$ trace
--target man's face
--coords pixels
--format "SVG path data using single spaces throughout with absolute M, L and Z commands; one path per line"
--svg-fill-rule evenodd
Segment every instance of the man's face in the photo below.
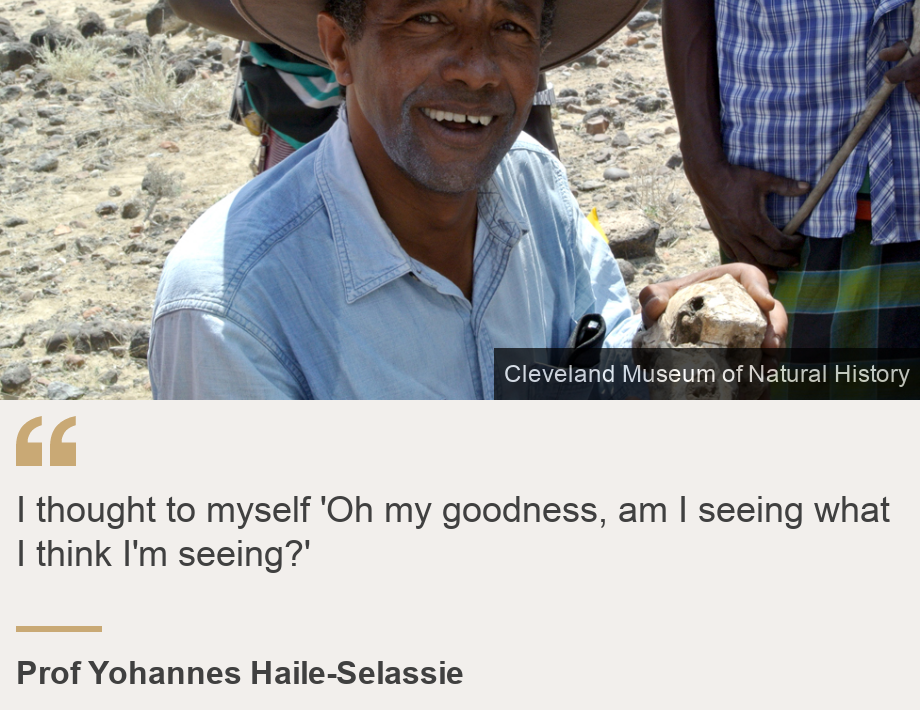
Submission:
M 540 53 L 540 22 L 543 0 L 367 0 L 363 34 L 357 42 L 347 44 L 352 83 L 348 88 L 387 156 L 418 185 L 438 193 L 460 193 L 478 189 L 493 173 L 525 124 L 538 82 Z

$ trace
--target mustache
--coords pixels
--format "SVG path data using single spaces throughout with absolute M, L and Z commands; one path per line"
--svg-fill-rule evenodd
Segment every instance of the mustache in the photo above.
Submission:
M 454 103 L 466 106 L 470 106 L 489 114 L 496 115 L 513 115 L 517 109 L 512 96 L 506 92 L 499 92 L 493 89 L 472 90 L 461 87 L 454 88 L 442 87 L 435 88 L 419 87 L 408 96 L 404 103 L 404 113 L 414 108 L 423 105 L 443 103 L 448 104 Z

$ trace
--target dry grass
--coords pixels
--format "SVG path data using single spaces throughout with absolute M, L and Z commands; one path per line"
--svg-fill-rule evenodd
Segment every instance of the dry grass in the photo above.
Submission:
M 211 82 L 193 80 L 177 87 L 174 71 L 164 56 L 154 46 L 141 60 L 131 76 L 125 101 L 129 108 L 140 113 L 147 120 L 165 124 L 179 124 L 223 112 L 227 97 Z
M 91 77 L 96 68 L 106 57 L 106 51 L 92 42 L 84 42 L 77 44 L 60 46 L 53 50 L 44 47 L 40 48 L 38 57 L 40 68 L 48 72 L 55 81 L 72 82 L 86 81 Z
M 686 212 L 688 195 L 681 192 L 687 190 L 685 185 L 679 178 L 679 173 L 663 167 L 656 163 L 647 162 L 641 165 L 633 171 L 632 189 L 629 198 L 647 217 L 664 227 L 673 225 Z
M 146 191 L 150 197 L 144 221 L 149 220 L 160 199 L 178 196 L 181 192 L 181 181 L 185 178 L 184 174 L 177 172 L 168 172 L 154 162 L 147 165 L 147 170 L 142 183 L 142 189 Z

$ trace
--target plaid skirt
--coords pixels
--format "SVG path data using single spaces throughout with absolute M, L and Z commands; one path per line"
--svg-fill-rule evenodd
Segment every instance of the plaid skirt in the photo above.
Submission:
M 871 246 L 872 231 L 870 222 L 858 220 L 854 232 L 841 239 L 806 238 L 799 267 L 780 271 L 773 295 L 782 302 L 789 316 L 788 348 L 920 348 L 920 242 Z

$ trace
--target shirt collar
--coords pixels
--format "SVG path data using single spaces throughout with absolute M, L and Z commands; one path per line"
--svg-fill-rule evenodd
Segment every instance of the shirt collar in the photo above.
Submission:
M 346 302 L 350 304 L 384 285 L 414 271 L 412 262 L 378 212 L 357 159 L 350 138 L 344 106 L 336 122 L 323 139 L 315 163 L 315 175 L 328 213 L 346 294 Z M 513 247 L 527 231 L 522 215 L 512 216 L 494 177 L 480 191 L 478 202 L 480 226 L 484 221 L 486 228 L 476 233 Z M 477 243 L 477 251 L 483 246 Z

